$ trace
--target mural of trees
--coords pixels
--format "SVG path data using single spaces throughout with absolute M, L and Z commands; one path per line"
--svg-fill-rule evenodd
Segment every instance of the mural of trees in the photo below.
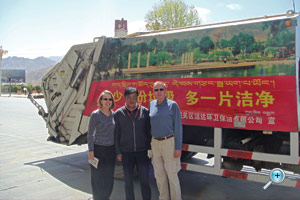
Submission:
M 269 29 L 270 31 L 268 35 L 266 43 L 266 47 L 273 55 L 274 57 L 274 51 L 277 51 L 279 57 L 283 57 L 287 54 L 290 53 L 294 53 L 295 49 L 294 50 L 295 42 L 295 37 L 293 33 L 289 31 L 289 29 L 286 24 L 286 20 L 275 20 L 277 21 L 273 21 L 265 22 L 263 23 L 262 30 L 266 30 Z M 296 22 L 292 22 L 292 24 L 294 23 Z
M 253 35 L 242 31 L 231 34 L 230 38 L 223 36 L 216 38 L 212 38 L 208 35 L 202 35 L 199 37 L 182 37 L 179 33 L 177 38 L 163 40 L 158 36 L 152 38 L 147 40 L 140 39 L 140 42 L 136 39 L 135 43 L 123 42 L 127 39 L 109 38 L 103 48 L 99 61 L 99 65 L 102 71 L 106 71 L 113 68 L 117 69 L 142 67 L 151 66 L 160 66 L 182 64 L 188 54 L 192 59 L 192 65 L 203 62 L 224 61 L 250 59 L 256 60 L 259 59 L 286 57 L 293 55 L 295 51 L 295 35 L 285 24 L 285 20 L 269 21 L 261 23 L 261 32 L 265 31 L 266 36 L 264 41 L 257 41 Z M 245 25 L 245 30 L 247 29 L 247 25 Z M 200 36 L 201 30 L 198 31 Z
M 209 36 L 204 36 L 200 41 L 199 46 L 201 51 L 206 54 L 210 51 L 209 50 L 213 49 L 215 45 L 214 44 L 212 40 L 211 40 Z

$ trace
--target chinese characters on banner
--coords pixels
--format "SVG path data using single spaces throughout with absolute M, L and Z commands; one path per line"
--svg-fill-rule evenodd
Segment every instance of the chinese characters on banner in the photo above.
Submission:
M 123 94 L 126 87 L 133 86 L 139 90 L 138 102 L 147 107 L 151 101 L 155 98 L 153 92 L 153 83 L 158 80 L 164 81 L 167 85 L 167 97 L 177 102 L 181 110 L 183 124 L 205 126 L 231 128 L 240 128 L 261 130 L 288 131 L 297 131 L 298 127 L 297 120 L 296 80 L 294 76 L 272 76 L 270 77 L 238 77 L 216 78 L 190 78 L 156 79 L 115 80 L 93 82 L 90 91 L 90 93 L 84 114 L 88 116 L 91 112 L 97 108 L 96 100 L 101 92 L 106 89 L 110 90 L 114 95 L 116 103 L 116 109 L 124 105 L 125 102 Z

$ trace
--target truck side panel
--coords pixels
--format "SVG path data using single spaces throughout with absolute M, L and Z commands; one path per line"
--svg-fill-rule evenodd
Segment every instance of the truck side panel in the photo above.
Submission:
M 139 102 L 146 106 L 153 98 L 151 87 L 156 80 L 162 80 L 167 82 L 169 92 L 168 97 L 178 102 L 181 109 L 184 124 L 228 128 L 236 128 L 253 130 L 288 131 L 298 131 L 297 102 L 296 44 L 296 31 L 297 23 L 296 18 L 289 18 L 274 19 L 218 26 L 210 28 L 202 28 L 166 34 L 160 34 L 127 38 L 113 38 L 106 41 L 99 58 L 99 64 L 94 75 L 91 93 L 87 102 L 84 114 L 86 117 L 96 107 L 94 103 L 101 90 L 108 89 L 114 93 L 118 107 L 124 104 L 122 96 L 124 89 L 130 85 L 135 86 L 141 91 Z

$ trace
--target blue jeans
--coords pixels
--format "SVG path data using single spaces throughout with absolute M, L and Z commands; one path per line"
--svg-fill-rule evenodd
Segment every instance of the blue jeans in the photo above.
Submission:
M 93 197 L 94 200 L 108 200 L 112 192 L 114 181 L 115 158 L 115 147 L 113 146 L 105 146 L 95 145 L 94 148 L 94 156 L 98 158 L 99 159 L 98 168 L 93 168 L 95 167 L 91 166 L 91 178 Z
M 124 175 L 125 185 L 126 200 L 133 200 L 135 199 L 134 190 L 134 183 L 133 185 L 134 177 L 134 171 L 135 165 L 137 168 L 141 190 L 143 200 L 150 200 L 151 198 L 151 190 L 149 182 L 149 167 L 150 161 L 147 155 L 147 151 L 142 151 L 140 152 L 122 152 L 122 159 Z

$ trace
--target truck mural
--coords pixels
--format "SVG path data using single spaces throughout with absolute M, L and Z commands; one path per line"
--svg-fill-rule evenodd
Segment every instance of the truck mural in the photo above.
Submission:
M 258 171 L 278 167 L 298 173 L 300 169 L 299 148 L 299 47 L 300 32 L 298 24 L 300 19 L 297 13 L 288 14 L 193 27 L 189 27 L 127 36 L 123 38 L 95 38 L 92 43 L 73 46 L 61 62 L 43 77 L 43 87 L 48 113 L 39 107 L 40 113 L 46 121 L 49 132 L 49 140 L 69 145 L 86 143 L 86 135 L 90 113 L 97 108 L 96 99 L 104 89 L 112 91 L 116 100 L 116 109 L 124 105 L 123 91 L 127 86 L 135 86 L 139 91 L 138 102 L 147 107 L 150 101 L 154 99 L 152 87 L 155 81 L 160 80 L 166 82 L 168 91 L 167 97 L 176 101 L 180 107 L 183 123 L 183 147 L 182 168 L 190 170 L 230 177 L 266 182 L 268 177 L 255 173 L 243 172 L 243 166 L 249 166 Z M 197 153 L 207 154 L 207 158 L 213 159 L 213 165 L 208 167 L 188 163 L 189 158 Z M 288 179 L 282 185 L 300 187 L 300 180 Z

